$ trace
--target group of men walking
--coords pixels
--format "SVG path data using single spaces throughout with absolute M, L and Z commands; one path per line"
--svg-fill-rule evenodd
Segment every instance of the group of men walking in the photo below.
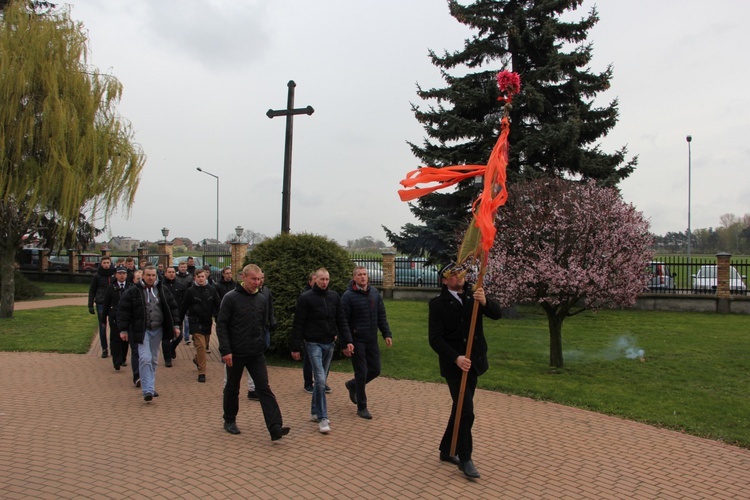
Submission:
M 177 346 L 184 336 L 183 325 L 188 326 L 196 351 L 194 362 L 199 370 L 198 382 L 206 381 L 206 358 L 212 325 L 215 320 L 221 358 L 226 370 L 223 397 L 224 430 L 232 434 L 241 434 L 236 422 L 242 373 L 248 371 L 255 399 L 259 400 L 271 440 L 279 440 L 291 431 L 284 425 L 278 402 L 270 387 L 264 352 L 269 347 L 269 326 L 273 313 L 272 295 L 263 287 L 264 273 L 257 265 L 249 264 L 242 269 L 240 281 L 234 283 L 231 269 L 223 269 L 221 281 L 214 286 L 207 284 L 206 271 L 198 270 L 187 288 L 178 284 L 177 278 L 182 269 L 167 268 L 159 281 L 155 266 L 146 265 L 141 276 L 128 284 L 128 268 L 120 267 L 110 271 L 111 262 L 105 257 L 92 283 L 89 306 L 95 301 L 100 319 L 100 339 L 102 317 L 109 318 L 113 362 L 116 370 L 125 365 L 128 347 L 132 349 L 134 382 L 142 387 L 144 400 L 148 402 L 158 395 L 155 384 L 158 350 L 162 347 L 166 366 L 170 366 Z M 327 378 L 336 343 L 340 344 L 343 354 L 352 360 L 354 376 L 344 384 L 351 402 L 357 406 L 357 416 L 368 420 L 373 418 L 368 407 L 366 385 L 381 374 L 378 330 L 389 348 L 394 344 L 380 292 L 369 284 L 366 268 L 357 265 L 343 295 L 329 289 L 330 275 L 324 267 L 311 274 L 311 284 L 297 299 L 289 345 L 293 359 L 300 360 L 304 357 L 310 364 L 313 379 L 310 418 L 324 435 L 331 431 L 326 395 L 331 392 Z M 438 354 L 441 374 L 446 380 L 453 402 L 450 418 L 439 447 L 441 461 L 456 464 L 469 479 L 480 477 L 472 460 L 473 397 L 478 377 L 487 370 L 487 345 L 482 328 L 482 316 L 497 320 L 502 315 L 498 303 L 486 297 L 481 287 L 472 291 L 465 281 L 465 271 L 450 265 L 441 269 L 442 287 L 440 295 L 429 302 L 429 345 Z M 451 453 L 452 440 L 462 384 L 464 388 L 455 456 Z M 474 302 L 479 313 L 475 326 L 472 352 L 467 356 L 466 349 Z M 107 284 L 100 297 L 99 285 L 107 278 Z M 103 357 L 107 357 L 106 345 L 103 340 Z M 310 381 L 304 380 L 306 392 Z

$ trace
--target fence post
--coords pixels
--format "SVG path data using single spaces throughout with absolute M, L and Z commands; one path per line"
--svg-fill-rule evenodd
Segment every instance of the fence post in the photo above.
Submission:
M 242 271 L 242 265 L 246 254 L 247 254 L 248 245 L 249 244 L 237 241 L 233 241 L 231 244 L 231 264 L 233 276 L 234 279 L 237 279 L 238 274 Z
M 163 265 L 165 269 L 171 266 L 172 262 L 173 254 L 173 244 L 165 240 L 158 243 L 158 252 L 160 255 L 159 259 L 159 263 Z
M 717 288 L 716 292 L 717 302 L 717 312 L 722 313 L 728 313 L 730 310 L 729 304 L 730 294 L 730 273 L 729 268 L 730 266 L 731 254 L 724 252 L 716 254 L 717 262 Z
M 74 274 L 78 272 L 78 254 L 76 249 L 68 249 L 69 263 L 69 273 Z
M 393 290 L 395 286 L 395 252 L 385 251 L 382 254 L 383 289 L 384 298 L 393 298 Z

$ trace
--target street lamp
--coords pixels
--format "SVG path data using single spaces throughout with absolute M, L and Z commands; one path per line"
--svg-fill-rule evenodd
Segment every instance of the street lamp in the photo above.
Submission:
M 161 230 L 161 232 L 163 236 L 165 243 L 167 240 L 167 238 L 169 234 L 169 229 L 165 227 L 164 226 Z
M 216 218 L 217 216 L 216 225 L 216 239 L 218 243 L 219 241 L 219 183 L 219 178 L 218 176 L 204 170 L 197 166 L 196 170 L 200 172 L 204 173 L 213 177 L 216 179 Z
M 688 216 L 687 251 L 688 265 L 691 261 L 691 145 L 692 137 L 693 136 L 689 135 L 685 138 L 688 144 Z
M 242 236 L 244 232 L 244 228 L 241 226 L 237 226 L 235 229 L 235 233 L 237 238 L 236 242 L 241 242 L 242 240 Z

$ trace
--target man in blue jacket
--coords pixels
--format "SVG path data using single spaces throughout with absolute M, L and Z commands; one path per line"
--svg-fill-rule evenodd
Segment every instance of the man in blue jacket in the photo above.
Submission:
M 344 315 L 348 323 L 355 349 L 351 359 L 354 371 L 354 378 L 344 383 L 347 389 L 352 402 L 357 405 L 357 415 L 367 420 L 373 418 L 368 409 L 365 386 L 380 375 L 381 369 L 381 363 L 377 335 L 379 328 L 388 348 L 392 346 L 392 334 L 387 319 L 383 300 L 378 290 L 369 285 L 367 271 L 364 266 L 356 266 L 353 272 L 353 279 L 341 299 Z

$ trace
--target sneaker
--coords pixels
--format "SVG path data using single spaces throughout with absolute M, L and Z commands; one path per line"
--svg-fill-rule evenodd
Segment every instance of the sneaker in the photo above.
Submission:
M 346 382 L 345 381 L 345 386 L 348 391 L 350 399 L 350 400 L 353 404 L 357 404 L 356 385 L 351 380 Z
M 331 387 L 329 387 L 326 383 L 325 389 L 325 393 L 327 394 L 331 394 L 333 391 Z
M 329 420 L 326 418 L 319 420 L 319 429 L 320 433 L 326 434 L 330 432 L 331 430 Z
M 191 341 L 190 340 L 186 340 L 186 345 L 191 345 Z
M 153 397 L 159 397 L 159 396 L 158 392 L 154 391 L 153 393 Z
M 102 351 L 101 358 L 107 358 L 108 356 L 108 349 L 103 349 Z
M 126 362 L 122 362 L 120 366 L 125 367 L 127 367 L 127 363 Z
M 151 393 L 145 393 L 144 396 L 144 401 L 148 402 L 152 401 L 153 397 L 153 394 Z
M 206 381 L 206 377 L 205 374 L 199 374 L 198 377 L 198 382 L 203 383 L 207 382 Z
M 313 392 L 313 386 L 311 385 L 307 386 L 304 386 L 304 391 L 309 394 L 312 394 Z
M 311 416 L 310 421 L 315 422 L 319 422 L 319 420 L 316 414 L 312 413 L 311 412 Z
M 139 378 L 137 378 L 134 382 L 135 387 L 140 388 L 141 386 L 141 379 Z
M 248 391 L 247 398 L 250 400 L 259 401 L 259 397 L 258 393 L 254 390 L 250 391 Z

